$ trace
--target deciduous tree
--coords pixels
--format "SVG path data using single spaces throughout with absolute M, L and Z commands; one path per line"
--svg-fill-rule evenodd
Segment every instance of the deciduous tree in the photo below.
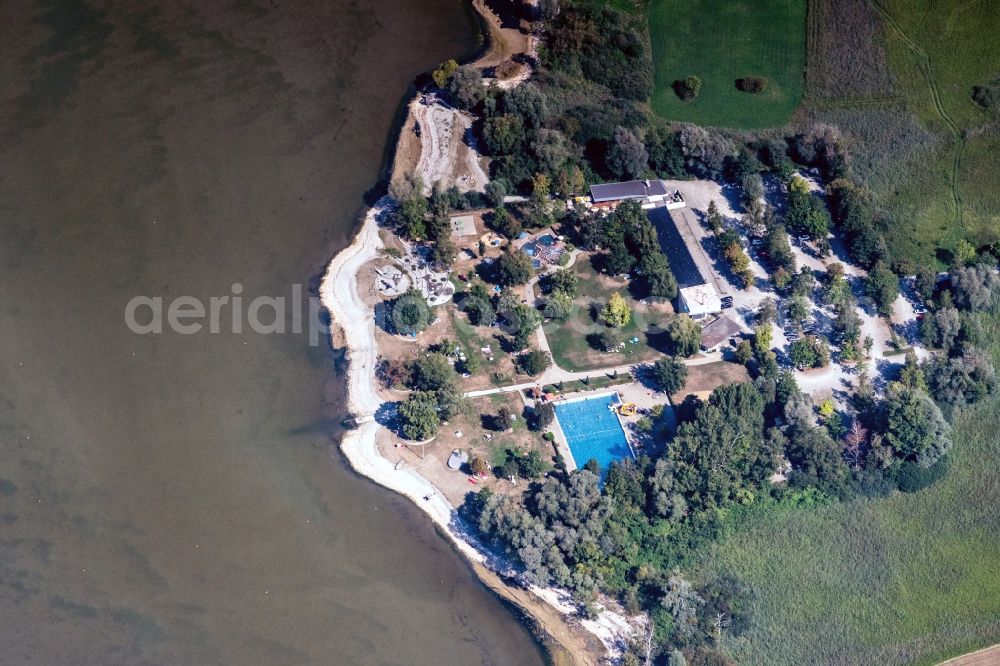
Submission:
M 875 302 L 879 315 L 888 316 L 891 312 L 892 305 L 899 294 L 899 279 L 884 262 L 878 262 L 869 272 L 866 282 L 866 292 Z
M 631 321 L 632 311 L 626 300 L 622 297 L 620 293 L 616 292 L 611 294 L 606 304 L 600 314 L 600 319 L 607 325 L 616 328 L 621 328 L 627 325 Z
M 535 376 L 540 374 L 550 367 L 552 363 L 551 355 L 547 352 L 536 349 L 531 350 L 517 357 L 517 366 L 523 373 L 531 376 Z
M 533 272 L 530 258 L 524 252 L 509 247 L 495 262 L 495 278 L 498 285 L 510 286 L 525 284 L 531 277 Z
M 651 378 L 655 386 L 661 391 L 668 394 L 673 394 L 680 390 L 684 384 L 688 374 L 688 369 L 686 365 L 677 359 L 672 357 L 664 357 L 657 360 L 651 367 Z
M 454 59 L 450 59 L 438 65 L 440 66 L 432 72 L 432 77 L 436 85 L 440 88 L 445 88 L 453 74 L 458 70 L 458 64 Z
M 430 438 L 437 434 L 440 424 L 437 399 L 434 393 L 429 391 L 414 391 L 405 402 L 400 405 L 399 410 L 403 436 L 409 440 L 422 441 Z
M 887 427 L 884 437 L 885 441 L 894 451 L 896 456 L 905 460 L 912 460 L 924 467 L 929 467 L 951 449 L 951 428 L 944 419 L 939 408 L 926 394 L 919 390 L 905 387 L 899 387 L 889 391 L 884 404 Z
M 698 323 L 685 314 L 680 314 L 672 320 L 668 326 L 667 333 L 676 354 L 685 357 L 695 354 L 700 349 L 702 330 Z
M 642 175 L 645 170 L 649 158 L 645 146 L 639 137 L 629 129 L 619 126 L 614 131 L 613 138 L 607 154 L 606 162 L 610 171 L 619 178 L 626 179 L 636 178 Z
M 389 311 L 389 319 L 395 332 L 404 335 L 410 335 L 418 333 L 426 329 L 430 321 L 430 309 L 421 292 L 412 287 L 392 301 Z

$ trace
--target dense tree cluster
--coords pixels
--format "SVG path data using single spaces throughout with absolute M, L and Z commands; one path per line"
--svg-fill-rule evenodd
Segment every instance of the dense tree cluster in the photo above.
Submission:
M 994 267 L 984 263 L 979 265 L 958 267 L 950 273 L 950 278 L 954 305 L 960 309 L 973 311 L 982 309 L 988 305 L 994 291 L 1000 282 Z
M 1000 385 L 991 358 L 978 348 L 984 341 L 985 336 L 977 313 L 993 305 L 1000 282 L 992 267 L 986 264 L 956 267 L 938 291 L 936 285 L 929 288 L 931 310 L 925 314 L 920 331 L 922 342 L 938 351 L 915 371 L 922 385 L 949 414 L 955 407 L 974 403 L 995 392 Z
M 421 355 L 406 364 L 406 370 L 403 374 L 405 387 L 413 390 L 408 399 L 399 406 L 401 432 L 405 438 L 419 441 L 435 436 L 442 420 L 446 420 L 459 410 L 462 400 L 462 395 L 457 382 L 457 375 L 449 357 L 439 351 L 432 351 Z
M 872 193 L 862 188 L 846 178 L 838 178 L 830 183 L 827 188 L 827 194 L 833 221 L 845 236 L 852 259 L 863 266 L 871 267 L 888 256 L 888 249 L 881 230 L 881 223 L 876 217 L 876 207 Z
M 572 591 L 577 601 L 587 609 L 599 590 L 620 594 L 634 612 L 643 608 L 651 612 L 667 644 L 684 646 L 708 643 L 713 635 L 712 621 L 721 608 L 742 622 L 738 603 L 745 593 L 730 581 L 715 581 L 698 588 L 671 564 L 697 539 L 711 538 L 720 508 L 751 503 L 765 491 L 767 478 L 777 466 L 781 440 L 765 432 L 767 399 L 753 384 L 721 386 L 693 415 L 659 459 L 645 457 L 620 461 L 607 470 L 603 483 L 593 464 L 565 475 L 552 475 L 520 497 L 483 491 L 470 496 L 462 510 L 488 540 L 521 563 L 528 579 L 539 584 L 556 584 Z
M 875 303 L 879 314 L 888 317 L 891 313 L 892 305 L 900 293 L 899 279 L 893 271 L 883 262 L 877 262 L 868 273 L 865 285 L 867 295 L 871 297 Z
M 676 436 L 668 446 L 665 460 L 672 469 L 670 493 L 680 495 L 692 512 L 721 507 L 733 502 L 750 502 L 760 486 L 775 470 L 780 452 L 764 434 L 764 397 L 751 383 L 723 385 L 713 392 L 708 401 L 697 412 L 694 420 L 680 425 Z
M 658 233 L 637 201 L 627 201 L 602 218 L 596 218 L 585 212 L 576 213 L 566 225 L 577 245 L 583 248 L 602 251 L 597 258 L 597 264 L 610 275 L 627 274 L 637 269 L 638 278 L 649 294 L 656 297 L 673 298 L 677 295 L 677 283 L 659 243 Z
M 796 174 L 788 184 L 788 205 L 785 217 L 787 227 L 797 233 L 804 234 L 815 241 L 825 241 L 830 225 L 830 214 L 822 200 L 812 195 L 807 181 Z
M 789 349 L 789 355 L 793 364 L 800 369 L 809 368 L 821 368 L 829 364 L 830 358 L 828 347 L 823 340 L 815 336 L 806 336 L 793 341 Z
M 430 391 L 416 391 L 410 395 L 406 401 L 400 405 L 399 410 L 402 436 L 407 439 L 415 441 L 424 441 L 436 435 L 440 426 L 440 420 L 436 396 Z

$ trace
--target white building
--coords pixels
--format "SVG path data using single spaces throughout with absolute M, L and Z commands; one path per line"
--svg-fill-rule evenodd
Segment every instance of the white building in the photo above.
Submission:
M 694 286 L 681 288 L 679 294 L 680 311 L 687 313 L 694 319 L 700 319 L 706 316 L 720 313 L 722 309 L 721 299 L 714 286 L 707 284 L 702 284 Z

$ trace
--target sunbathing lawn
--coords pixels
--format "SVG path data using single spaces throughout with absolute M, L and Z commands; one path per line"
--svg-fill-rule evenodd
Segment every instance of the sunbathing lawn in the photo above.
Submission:
M 727 361 L 718 362 L 688 367 L 688 375 L 684 385 L 679 391 L 671 396 L 671 402 L 676 405 L 681 403 L 687 395 L 694 394 L 703 400 L 716 388 L 725 384 L 746 382 L 751 380 L 745 366 L 736 363 Z
M 572 371 L 583 371 L 633 363 L 642 363 L 654 360 L 663 354 L 664 335 L 662 330 L 674 316 L 672 306 L 666 303 L 645 306 L 630 300 L 633 311 L 632 321 L 622 330 L 626 342 L 625 351 L 609 353 L 596 349 L 590 342 L 606 327 L 597 318 L 608 298 L 616 291 L 629 299 L 628 281 L 597 273 L 592 266 L 588 255 L 582 254 L 571 269 L 580 277 L 579 294 L 574 300 L 575 312 L 566 322 L 550 322 L 543 327 L 555 361 L 562 368 Z M 627 341 L 633 337 L 639 337 L 638 343 L 632 344 Z
M 447 467 L 447 460 L 454 449 L 467 451 L 470 461 L 476 457 L 482 457 L 496 467 L 506 461 L 506 450 L 511 449 L 523 453 L 537 449 L 546 465 L 546 471 L 551 470 L 555 451 L 552 444 L 543 440 L 540 433 L 528 431 L 522 414 L 524 407 L 518 393 L 504 393 L 467 400 L 465 407 L 444 426 L 432 443 L 428 445 L 422 460 L 420 447 L 410 448 L 393 446 L 398 440 L 392 437 L 393 444 L 387 445 L 388 457 L 392 461 L 401 458 L 427 478 L 454 504 L 460 504 L 468 492 L 488 488 L 496 492 L 520 491 L 524 486 L 512 486 L 508 481 L 491 476 L 471 483 L 466 470 L 452 470 Z M 482 417 L 494 415 L 504 405 L 518 418 L 511 422 L 512 432 L 495 432 L 484 427 Z M 492 435 L 492 439 L 484 439 L 483 435 Z

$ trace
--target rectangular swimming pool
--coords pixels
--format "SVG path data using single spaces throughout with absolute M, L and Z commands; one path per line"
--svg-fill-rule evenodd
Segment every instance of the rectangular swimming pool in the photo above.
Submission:
M 555 404 L 555 411 L 559 424 L 566 438 L 574 460 L 578 468 L 582 468 L 590 459 L 595 459 L 604 473 L 613 461 L 633 456 L 631 449 L 622 426 L 612 407 L 620 401 L 614 393 L 574 400 Z

